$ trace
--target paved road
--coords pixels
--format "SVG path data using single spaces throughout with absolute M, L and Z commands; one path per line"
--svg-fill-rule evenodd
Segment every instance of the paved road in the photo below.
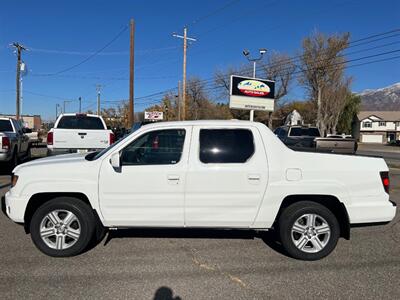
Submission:
M 375 156 L 380 156 L 384 158 L 389 165 L 398 168 L 400 168 L 400 146 L 393 146 L 377 144 L 359 144 L 357 154 Z
M 67 298 L 163 299 L 219 299 L 314 298 L 395 299 L 400 297 L 400 223 L 398 214 L 394 222 L 386 226 L 353 229 L 351 241 L 340 240 L 337 248 L 328 258 L 315 262 L 296 261 L 281 254 L 271 238 L 245 232 L 170 231 L 144 230 L 119 231 L 90 251 L 77 257 L 56 259 L 45 256 L 36 250 L 28 235 L 24 234 L 22 227 L 14 224 L 1 213 L 0 218 L 0 299 Z M 392 197 L 400 204 L 400 170 L 392 170 Z M 7 191 L 9 176 L 0 176 L 0 197 Z

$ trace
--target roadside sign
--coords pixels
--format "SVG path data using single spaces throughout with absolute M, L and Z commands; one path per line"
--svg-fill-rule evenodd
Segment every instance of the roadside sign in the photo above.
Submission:
M 230 92 L 230 100 L 229 107 L 235 109 L 253 110 L 270 111 L 274 111 L 274 102 L 275 82 L 269 80 L 231 75 Z
M 145 111 L 144 114 L 144 119 L 146 120 L 150 120 L 154 121 L 159 120 L 163 120 L 163 112 L 155 111 L 149 112 Z

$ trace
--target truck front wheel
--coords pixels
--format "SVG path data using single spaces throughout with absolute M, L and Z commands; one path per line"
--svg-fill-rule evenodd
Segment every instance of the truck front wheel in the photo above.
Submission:
M 326 256 L 332 252 L 336 246 L 340 235 L 340 228 L 336 217 L 329 209 L 322 205 L 311 201 L 301 201 L 291 205 L 284 210 L 279 220 L 279 233 L 282 244 L 287 253 L 294 258 L 304 260 L 317 260 Z
M 84 251 L 91 241 L 95 231 L 95 219 L 92 210 L 87 204 L 76 198 L 64 197 L 59 197 L 45 203 L 36 210 L 32 217 L 30 225 L 31 238 L 38 249 L 49 256 L 58 257 L 65 257 L 77 255 Z

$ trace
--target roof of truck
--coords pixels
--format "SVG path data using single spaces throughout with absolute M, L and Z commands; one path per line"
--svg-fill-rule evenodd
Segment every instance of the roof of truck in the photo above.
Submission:
M 168 121 L 156 122 L 149 124 L 145 124 L 146 128 L 150 127 L 148 126 L 154 127 L 175 126 L 193 126 L 197 125 L 218 126 L 225 126 L 246 125 L 259 125 L 266 126 L 263 124 L 258 122 L 254 122 L 246 120 L 191 120 L 189 121 Z

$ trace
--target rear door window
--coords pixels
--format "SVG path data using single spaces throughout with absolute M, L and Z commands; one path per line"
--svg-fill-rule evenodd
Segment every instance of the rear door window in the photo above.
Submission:
M 200 161 L 204 163 L 244 163 L 253 155 L 255 150 L 252 132 L 247 129 L 200 129 Z
M 105 128 L 103 123 L 101 119 L 97 117 L 87 116 L 82 116 L 76 115 L 78 116 L 63 116 L 60 120 L 57 126 L 57 128 L 64 129 L 75 129 L 96 130 L 104 130 Z

